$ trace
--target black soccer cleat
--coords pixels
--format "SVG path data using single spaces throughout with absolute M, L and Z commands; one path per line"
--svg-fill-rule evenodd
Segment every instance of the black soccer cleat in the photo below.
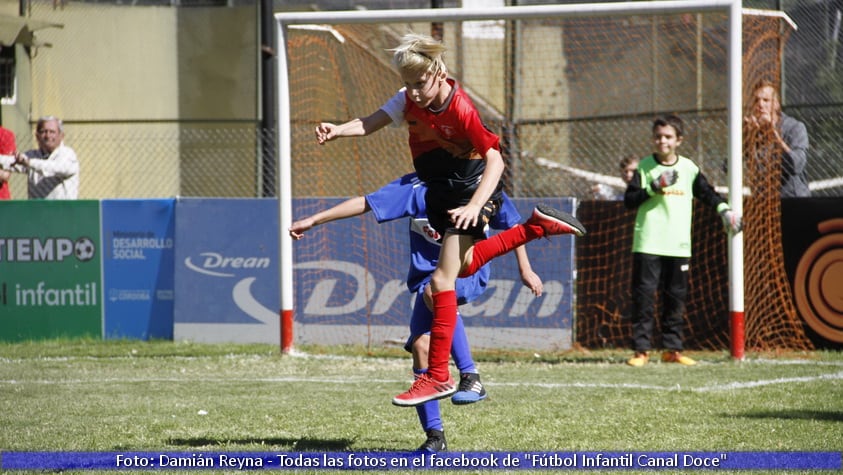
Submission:
M 461 375 L 458 390 L 451 398 L 452 404 L 461 405 L 469 404 L 481 401 L 487 397 L 487 393 L 480 379 L 479 373 L 463 373 Z
M 447 450 L 445 435 L 443 431 L 432 429 L 426 431 L 427 437 L 426 441 L 419 447 L 419 451 L 434 453 L 441 451 Z

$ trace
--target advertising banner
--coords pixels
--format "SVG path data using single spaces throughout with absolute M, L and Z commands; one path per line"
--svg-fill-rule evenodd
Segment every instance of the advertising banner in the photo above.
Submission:
M 174 265 L 175 208 L 173 199 L 148 199 L 144 200 L 102 200 L 103 279 L 105 316 L 104 323 L 104 339 L 173 339 Z
M 817 347 L 838 350 L 843 349 L 843 198 L 837 197 L 822 198 L 791 198 L 782 200 L 782 239 L 786 269 L 791 282 L 797 311 L 803 321 L 807 322 L 806 332 Z
M 15 341 L 61 337 L 102 337 L 101 263 L 99 202 L 95 200 L 61 201 L 28 200 L 0 202 L 0 340 Z
M 280 344 L 280 310 L 278 208 L 276 199 L 180 199 L 176 200 L 175 264 L 174 338 L 205 342 L 264 343 Z
M 295 339 L 298 343 L 355 344 L 380 343 L 387 340 L 402 342 L 407 337 L 411 306 L 414 301 L 405 284 L 409 261 L 408 218 L 379 224 L 370 212 L 362 216 L 329 223 L 310 231 L 307 237 L 294 243 Z M 533 269 L 543 280 L 544 294 L 536 299 L 522 283 L 514 252 L 492 261 L 489 285 L 481 298 L 460 307 L 472 345 L 477 347 L 546 348 L 569 348 L 572 344 L 574 261 L 574 241 L 572 236 L 556 236 L 550 240 L 536 240 L 527 245 Z M 297 219 L 339 203 L 343 199 L 295 199 L 293 203 L 293 214 Z M 573 214 L 575 202 L 570 197 L 544 200 L 550 205 Z M 524 220 L 530 216 L 537 201 L 516 199 L 515 203 Z

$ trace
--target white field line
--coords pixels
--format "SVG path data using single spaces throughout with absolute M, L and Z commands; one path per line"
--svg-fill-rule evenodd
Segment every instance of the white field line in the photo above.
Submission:
M 137 353 L 123 355 L 103 356 L 56 356 L 25 358 L 9 358 L 0 356 L 0 363 L 24 363 L 34 361 L 53 361 L 60 362 L 83 361 L 101 361 L 151 359 L 159 359 L 193 361 L 209 359 L 236 360 L 258 360 L 266 356 L 261 354 L 232 354 L 208 356 L 195 356 L 173 355 L 151 356 Z M 302 359 L 349 361 L 357 361 L 373 363 L 384 362 L 390 363 L 395 362 L 396 358 L 339 355 L 333 354 L 311 354 L 294 349 L 283 357 Z M 758 364 L 763 365 L 801 365 L 824 366 L 836 366 L 843 367 L 843 361 L 816 361 L 805 359 L 783 359 L 755 358 L 745 360 L 738 363 L 744 365 Z M 708 365 L 719 364 L 712 362 L 703 362 Z M 571 363 L 579 365 L 583 363 Z
M 838 380 L 843 379 L 843 371 L 837 373 L 807 377 L 776 378 L 772 380 L 768 380 L 741 382 L 735 382 L 691 389 L 696 392 L 703 392 L 724 391 L 753 388 L 777 384 L 784 384 L 810 382 L 821 380 Z
M 128 355 L 104 356 L 59 356 L 24 358 L 14 358 L 0 357 L 0 363 L 24 363 L 34 361 L 45 362 L 98 361 L 133 360 L 142 359 L 165 359 L 175 361 L 193 361 L 214 359 L 229 360 L 258 360 L 266 356 L 258 354 L 233 354 L 210 356 L 193 356 L 175 355 L 153 356 L 138 354 L 126 354 Z M 321 360 L 336 360 L 378 362 L 393 362 L 395 358 L 385 358 L 323 354 L 309 354 L 295 350 L 284 357 Z
M 626 383 L 617 384 L 603 383 L 566 383 L 484 382 L 488 387 L 530 387 L 552 389 L 574 388 L 583 389 L 634 389 L 660 391 L 676 391 L 707 392 L 732 391 L 774 385 L 800 383 L 829 380 L 843 380 L 843 370 L 835 373 L 813 376 L 777 378 L 766 380 L 735 382 L 698 387 L 687 387 L 683 388 L 679 385 L 663 386 Z M 9 380 L 0 380 L 0 385 L 7 384 L 69 385 L 80 384 L 125 383 L 179 383 L 196 382 L 221 383 L 294 383 L 344 384 L 390 384 L 407 383 L 410 379 L 373 379 L 365 377 L 359 379 L 351 378 L 290 377 L 272 378 L 166 378 L 105 378 L 54 380 L 29 380 L 25 381 Z

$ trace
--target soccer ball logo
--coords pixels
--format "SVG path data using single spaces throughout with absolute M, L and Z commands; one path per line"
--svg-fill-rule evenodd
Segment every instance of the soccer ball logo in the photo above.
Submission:
M 95 247 L 93 242 L 89 238 L 85 237 L 80 237 L 82 238 L 77 239 L 74 246 L 74 253 L 77 258 L 78 259 L 83 262 L 88 261 L 94 257 L 95 251 Z

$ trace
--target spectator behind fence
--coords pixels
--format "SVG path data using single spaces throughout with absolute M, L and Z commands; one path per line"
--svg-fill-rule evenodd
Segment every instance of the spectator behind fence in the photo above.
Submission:
M 594 200 L 624 200 L 625 188 L 619 190 L 613 186 L 602 183 L 597 183 L 592 188 Z M 623 181 L 624 187 L 628 185 L 638 165 L 639 159 L 636 155 L 629 154 L 623 157 L 619 162 L 620 177 Z
M 811 193 L 806 178 L 807 153 L 809 146 L 809 139 L 806 127 L 801 121 L 782 113 L 778 90 L 772 82 L 764 80 L 758 83 L 753 90 L 752 103 L 748 116 L 744 120 L 747 137 L 758 137 L 763 141 L 759 151 L 759 158 L 764 156 L 779 157 L 782 161 L 782 174 L 781 197 L 810 197 Z
M 39 148 L 16 154 L 16 163 L 14 171 L 28 174 L 28 199 L 77 199 L 78 195 L 80 167 L 76 154 L 72 149 L 63 143 L 64 133 L 62 121 L 54 116 L 47 116 L 39 119 L 36 128 L 36 137 Z
M 0 126 L 0 155 L 5 156 L 6 160 L 0 161 L 0 200 L 7 200 L 11 199 L 10 188 L 8 182 L 11 176 L 11 167 L 14 163 L 8 159 L 14 160 L 14 156 L 16 151 L 15 136 L 12 131 L 4 127 Z

